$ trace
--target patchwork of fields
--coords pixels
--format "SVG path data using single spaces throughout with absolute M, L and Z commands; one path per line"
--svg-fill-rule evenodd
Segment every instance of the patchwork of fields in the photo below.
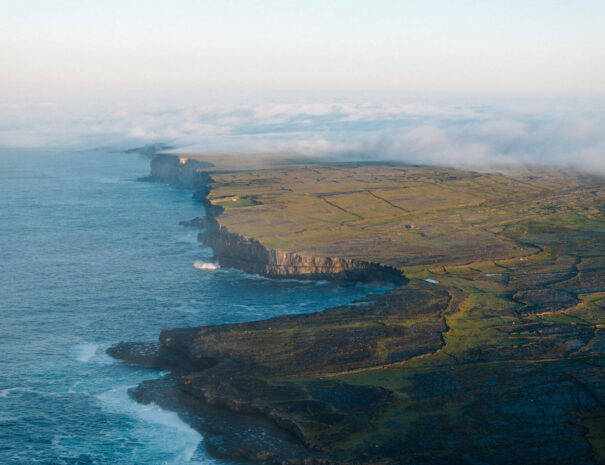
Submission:
M 534 169 L 515 175 L 476 173 L 444 168 L 379 164 L 270 164 L 260 169 L 244 170 L 203 168 L 210 178 L 205 193 L 218 225 L 233 233 L 259 241 L 265 248 L 314 257 L 351 258 L 399 268 L 410 281 L 382 295 L 372 296 L 355 304 L 313 314 L 217 327 L 165 330 L 162 336 L 163 348 L 188 354 L 188 360 L 219 360 L 218 365 L 188 372 L 182 379 L 184 391 L 236 410 L 263 413 L 296 434 L 310 451 L 340 462 L 362 458 L 365 463 L 505 463 L 597 463 L 605 460 L 605 182 L 601 179 Z M 275 463 L 293 458 L 282 451 L 273 456 Z

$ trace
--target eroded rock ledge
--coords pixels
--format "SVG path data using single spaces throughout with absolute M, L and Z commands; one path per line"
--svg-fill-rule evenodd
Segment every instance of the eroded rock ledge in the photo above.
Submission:
M 212 248 L 220 266 L 236 268 L 252 274 L 257 274 L 275 279 L 286 278 L 322 280 L 333 280 L 371 282 L 370 281 L 400 284 L 407 282 L 402 272 L 392 267 L 364 261 L 331 257 L 312 257 L 290 252 L 285 252 L 266 247 L 260 241 L 231 232 L 224 227 L 219 226 L 214 218 L 210 217 L 207 222 L 205 231 L 199 234 L 199 239 L 206 245 Z

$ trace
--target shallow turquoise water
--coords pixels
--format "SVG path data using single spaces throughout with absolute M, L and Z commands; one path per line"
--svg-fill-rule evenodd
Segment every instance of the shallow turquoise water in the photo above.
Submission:
M 148 173 L 148 159 L 108 151 L 80 152 L 64 150 L 0 150 L 0 464 L 154 464 L 215 463 L 200 444 L 201 436 L 180 421 L 176 415 L 152 406 L 139 406 L 127 396 L 127 388 L 159 374 L 150 370 L 121 365 L 103 353 L 108 346 L 121 340 L 156 340 L 161 328 L 245 321 L 289 313 L 309 312 L 344 303 L 376 290 L 365 286 L 332 284 L 324 282 L 273 281 L 231 270 L 202 271 L 193 267 L 194 261 L 211 261 L 212 251 L 197 244 L 195 231 L 178 226 L 178 221 L 203 215 L 203 207 L 193 199 L 190 192 L 134 180 Z

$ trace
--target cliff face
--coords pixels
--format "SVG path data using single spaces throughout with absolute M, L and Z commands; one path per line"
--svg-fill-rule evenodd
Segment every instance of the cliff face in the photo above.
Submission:
M 170 154 L 157 154 L 152 157 L 150 164 L 150 175 L 145 180 L 165 183 L 175 187 L 186 189 L 196 189 L 199 184 L 199 180 L 200 170 L 212 167 L 210 163 L 203 162 L 182 157 Z
M 194 189 L 197 197 L 203 198 L 206 211 L 205 231 L 199 234 L 199 240 L 214 250 L 215 257 L 221 266 L 235 268 L 250 273 L 277 279 L 304 279 L 327 280 L 402 283 L 407 282 L 401 271 L 389 266 L 352 259 L 329 257 L 314 257 L 272 249 L 253 238 L 248 238 L 228 230 L 220 225 L 217 218 L 220 214 L 221 208 L 210 204 L 206 198 L 208 190 L 207 185 L 213 181 L 207 172 L 211 164 L 169 154 L 159 154 L 152 157 L 150 175 L 147 180 L 166 183 L 176 187 Z
M 285 252 L 266 247 L 256 239 L 244 237 L 229 231 L 224 227 L 219 226 L 214 218 L 209 218 L 206 230 L 199 235 L 200 240 L 205 244 L 213 248 L 215 255 L 221 266 L 236 268 L 252 274 L 257 274 L 273 278 L 322 279 L 356 281 L 372 281 L 400 283 L 406 281 L 401 272 L 394 268 L 374 263 L 356 260 L 330 257 L 312 257 L 289 252 Z

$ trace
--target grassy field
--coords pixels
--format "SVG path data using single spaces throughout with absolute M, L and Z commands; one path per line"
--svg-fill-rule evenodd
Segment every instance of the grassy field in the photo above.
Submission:
M 517 178 L 426 167 L 348 165 L 314 165 L 231 173 L 215 173 L 209 200 L 225 209 L 218 221 L 228 229 L 259 240 L 270 247 L 317 256 L 334 256 L 372 260 L 402 268 L 434 265 L 447 266 L 527 257 L 540 251 L 539 245 L 526 242 L 511 229 L 513 225 L 533 219 L 548 222 L 554 226 L 562 214 L 566 221 L 580 222 L 602 214 L 597 205 L 604 203 L 602 186 L 593 191 L 584 187 L 585 180 L 569 177 L 531 177 Z
M 197 351 L 214 350 L 240 359 L 252 348 L 256 348 L 249 366 L 267 368 L 263 382 L 297 391 L 301 402 L 325 402 L 320 414 L 310 407 L 294 414 L 312 445 L 334 451 L 355 451 L 363 456 L 399 457 L 411 450 L 415 457 L 463 457 L 469 463 L 596 463 L 605 461 L 605 219 L 605 182 L 601 179 L 536 170 L 514 176 L 468 172 L 453 169 L 382 164 L 310 164 L 266 167 L 254 170 L 211 172 L 210 202 L 223 208 L 218 223 L 236 233 L 257 239 L 268 247 L 307 255 L 353 258 L 396 266 L 411 280 L 405 291 L 397 290 L 386 300 L 373 303 L 363 316 L 354 308 L 288 320 L 272 327 L 261 324 L 239 325 L 217 335 L 204 333 Z M 364 386 L 389 392 L 362 427 L 355 427 L 357 415 L 308 388 L 319 379 L 331 380 L 335 386 Z M 255 402 L 278 410 L 293 397 L 272 396 L 256 398 Z M 329 341 L 332 333 L 339 341 L 333 352 L 324 346 L 320 354 L 308 340 Z M 391 327 L 391 332 L 367 328 L 378 324 Z M 359 354 L 344 362 L 343 352 Z M 354 333 L 356 340 L 342 336 Z M 328 422 L 325 409 L 333 416 Z

